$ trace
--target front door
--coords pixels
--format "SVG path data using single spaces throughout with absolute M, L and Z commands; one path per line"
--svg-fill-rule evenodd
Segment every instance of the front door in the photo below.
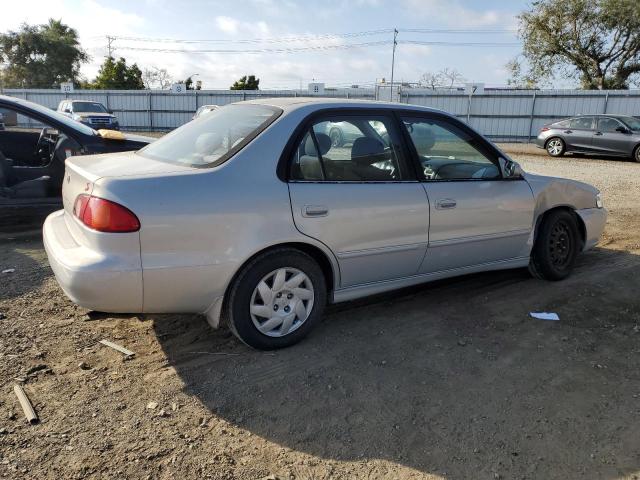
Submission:
M 406 160 L 392 116 L 388 114 L 352 114 L 343 113 L 324 115 L 313 120 L 298 142 L 291 161 L 289 188 L 294 222 L 299 231 L 322 242 L 330 248 L 338 259 L 342 288 L 362 284 L 399 278 L 416 274 L 425 253 L 428 241 L 429 211 L 426 194 Z M 345 142 L 331 142 L 330 133 L 337 124 L 359 133 L 343 137 Z
M 525 180 L 503 180 L 497 159 L 482 138 L 455 120 L 427 114 L 423 116 L 402 116 L 403 123 L 412 142 L 425 175 L 423 185 L 428 196 L 430 205 L 430 225 L 428 250 L 419 273 L 429 273 L 511 260 L 527 258 L 530 252 L 529 238 L 533 227 L 534 201 L 533 193 Z
M 624 155 L 631 155 L 634 147 L 631 137 L 626 128 L 621 122 L 616 119 L 609 117 L 602 117 L 597 119 L 597 128 L 593 135 L 593 151 L 607 154 Z

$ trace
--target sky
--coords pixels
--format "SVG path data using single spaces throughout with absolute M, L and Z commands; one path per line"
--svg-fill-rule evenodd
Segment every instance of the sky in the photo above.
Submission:
M 371 85 L 382 78 L 391 79 L 393 28 L 399 29 L 394 76 L 396 81 L 416 82 L 424 72 L 436 72 L 446 68 L 458 70 L 466 81 L 495 86 L 505 85 L 509 75 L 504 65 L 520 53 L 516 15 L 527 7 L 528 1 L 464 0 L 331 0 L 314 1 L 276 0 L 211 1 L 202 0 L 59 0 L 3 1 L 0 31 L 17 30 L 23 22 L 33 24 L 46 22 L 49 17 L 59 19 L 78 31 L 82 45 L 92 59 L 81 68 L 82 74 L 90 80 L 94 77 L 107 52 L 107 35 L 117 37 L 113 42 L 114 55 L 137 63 L 140 68 L 166 68 L 175 81 L 194 75 L 194 80 L 202 80 L 204 89 L 227 88 L 242 75 L 252 74 L 259 77 L 261 89 L 307 88 L 307 84 L 314 81 L 330 86 Z M 492 46 L 460 46 L 406 43 L 421 42 L 488 43 Z M 405 31 L 413 29 L 429 30 L 425 33 Z M 216 50 L 198 54 L 192 50 Z M 458 30 L 453 33 L 432 30 Z

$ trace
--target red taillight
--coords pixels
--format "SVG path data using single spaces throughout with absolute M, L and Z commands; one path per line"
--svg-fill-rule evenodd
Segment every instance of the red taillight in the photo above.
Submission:
M 103 232 L 134 232 L 140 230 L 140 223 L 135 214 L 126 208 L 114 202 L 85 194 L 81 194 L 76 199 L 73 210 L 74 215 L 79 218 L 83 224 L 92 229 Z
M 546 126 L 545 126 L 541 128 L 540 133 L 545 132 L 550 130 L 550 128 Z

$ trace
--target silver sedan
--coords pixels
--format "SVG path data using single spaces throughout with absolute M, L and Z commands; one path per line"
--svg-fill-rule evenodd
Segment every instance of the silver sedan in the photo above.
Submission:
M 606 213 L 596 188 L 576 181 L 529 174 L 470 127 L 444 112 L 401 104 L 291 98 L 244 102 L 225 106 L 197 119 L 135 153 L 72 157 L 67 159 L 63 190 L 64 208 L 48 217 L 43 228 L 48 259 L 63 290 L 74 302 L 91 309 L 110 312 L 202 312 L 215 328 L 223 317 L 233 332 L 245 343 L 260 350 L 284 347 L 301 340 L 319 321 L 326 305 L 447 277 L 483 271 L 526 267 L 537 277 L 558 281 L 569 275 L 579 252 L 595 246 L 604 228 Z M 359 132 L 349 145 L 336 145 L 328 136 L 326 126 L 340 122 Z

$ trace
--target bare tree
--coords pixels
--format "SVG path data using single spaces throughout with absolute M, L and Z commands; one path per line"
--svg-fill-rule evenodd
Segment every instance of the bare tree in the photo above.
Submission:
M 420 86 L 430 88 L 434 90 L 437 88 L 442 86 L 443 80 L 441 73 L 425 72 L 421 77 L 419 81 Z
M 143 72 L 142 77 L 145 87 L 145 88 L 149 89 L 153 88 L 166 89 L 170 86 L 172 82 L 172 78 L 169 74 L 166 69 L 162 69 L 157 67 L 151 67 L 151 69 L 145 69 Z
M 465 82 L 465 78 L 460 72 L 455 69 L 444 68 L 439 74 L 448 84 L 448 88 L 451 89 L 456 84 L 460 84 Z

